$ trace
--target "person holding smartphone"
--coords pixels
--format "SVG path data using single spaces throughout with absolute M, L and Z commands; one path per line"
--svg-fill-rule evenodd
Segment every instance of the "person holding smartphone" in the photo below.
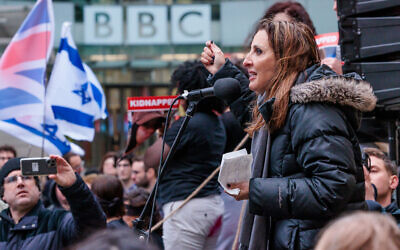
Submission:
M 49 158 L 56 161 L 57 173 L 49 175 L 49 178 L 55 181 L 63 194 L 67 199 L 71 208 L 71 212 L 60 210 L 49 210 L 44 208 L 40 198 L 41 193 L 38 176 L 22 175 L 20 167 L 21 158 L 14 158 L 10 160 L 4 165 L 0 171 L 0 191 L 1 199 L 9 205 L 9 208 L 0 213 L 0 249 L 60 249 L 64 247 L 79 236 L 91 230 L 105 228 L 106 226 L 106 218 L 100 206 L 89 189 L 78 174 L 76 174 L 70 165 L 62 157 L 53 155 Z

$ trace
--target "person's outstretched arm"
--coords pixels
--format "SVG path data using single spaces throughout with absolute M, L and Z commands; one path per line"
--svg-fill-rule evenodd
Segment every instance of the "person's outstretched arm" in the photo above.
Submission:
M 57 175 L 49 175 L 49 178 L 54 180 L 56 182 L 64 196 L 66 197 L 71 209 L 71 214 L 67 214 L 59 223 L 59 229 L 64 242 L 67 242 L 89 231 L 95 231 L 106 227 L 106 217 L 97 201 L 92 193 L 79 175 L 75 173 L 70 165 L 61 156 L 51 156 L 51 158 L 56 159 L 57 163 Z

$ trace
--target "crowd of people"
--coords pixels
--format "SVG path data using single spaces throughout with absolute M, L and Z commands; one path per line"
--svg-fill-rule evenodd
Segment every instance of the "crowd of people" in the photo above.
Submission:
M 212 41 L 207 41 L 199 60 L 183 62 L 171 75 L 171 82 L 179 94 L 212 86 L 218 79 L 235 78 L 240 84 L 240 95 L 225 100 L 209 97 L 196 101 L 181 101 L 182 110 L 193 112 L 177 144 L 175 140 L 186 118 L 175 116 L 165 124 L 165 113 L 159 111 L 134 113 L 126 147 L 123 152 L 106 152 L 97 169 L 85 169 L 81 156 L 71 153 L 61 156 L 50 155 L 56 163 L 57 173 L 43 177 L 23 175 L 20 166 L 21 159 L 13 147 L 6 145 L 0 147 L 0 249 L 220 249 L 338 249 L 400 249 L 400 213 L 394 193 L 399 183 L 397 167 L 382 149 L 360 145 L 358 138 L 362 114 L 375 108 L 376 98 L 370 85 L 355 74 L 343 75 L 338 59 L 324 58 L 315 41 L 316 31 L 308 14 L 301 4 L 289 1 L 276 3 L 268 9 L 249 39 L 249 51 L 242 62 L 227 59 L 219 46 Z M 246 133 L 252 136 L 243 147 L 252 152 L 252 178 L 248 181 L 227 184 L 229 188 L 240 190 L 238 194 L 228 195 L 220 188 L 216 175 L 204 182 L 220 164 L 224 153 L 232 151 Z M 153 190 L 158 190 L 155 202 L 155 212 L 152 216 L 142 213 Z M 151 137 L 157 137 L 141 156 L 136 155 L 136 149 Z M 160 169 L 160 163 L 168 157 L 165 168 Z M 149 228 L 161 221 L 162 225 Z M 134 220 L 140 217 L 142 225 Z M 195 197 L 187 198 L 195 192 Z

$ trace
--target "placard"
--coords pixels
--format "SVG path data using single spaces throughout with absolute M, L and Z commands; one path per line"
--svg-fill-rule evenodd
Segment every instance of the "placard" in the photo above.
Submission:
M 128 111 L 157 111 L 162 110 L 160 111 L 168 110 L 170 106 L 174 100 L 177 96 L 148 96 L 144 97 L 128 97 L 127 99 L 127 103 Z M 179 105 L 179 101 L 176 101 L 172 109 L 174 110 L 178 109 Z

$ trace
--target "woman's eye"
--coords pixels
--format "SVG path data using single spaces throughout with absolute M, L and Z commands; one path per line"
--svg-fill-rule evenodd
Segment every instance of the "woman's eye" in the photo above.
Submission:
M 262 50 L 258 48 L 256 48 L 255 51 L 257 55 L 260 55 L 262 52 Z

